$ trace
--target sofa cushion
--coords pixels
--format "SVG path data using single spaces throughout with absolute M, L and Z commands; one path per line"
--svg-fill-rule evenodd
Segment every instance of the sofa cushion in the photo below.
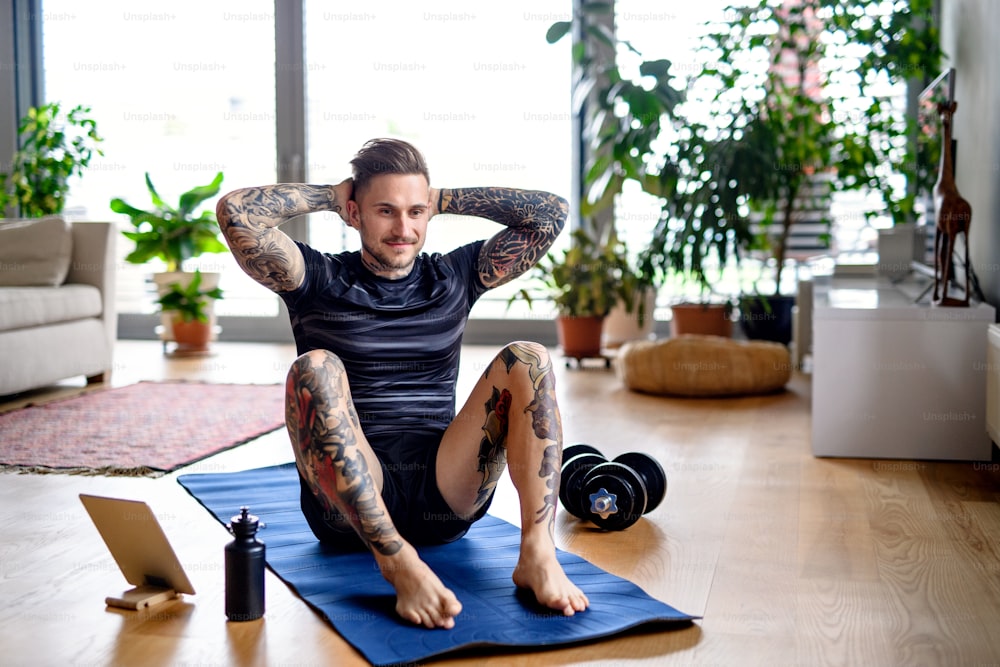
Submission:
M 64 282 L 70 267 L 72 247 L 72 234 L 71 225 L 59 215 L 34 219 L 18 219 L 0 220 L 0 286 L 58 286 Z
M 60 287 L 8 287 L 0 288 L 0 331 L 6 331 L 101 316 L 102 312 L 101 293 L 97 288 L 89 285 L 67 284 Z

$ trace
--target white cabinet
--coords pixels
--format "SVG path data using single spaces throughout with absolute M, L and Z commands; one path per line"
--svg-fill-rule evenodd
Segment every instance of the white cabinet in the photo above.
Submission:
M 839 278 L 814 286 L 812 406 L 812 449 L 815 456 L 890 459 L 989 461 L 992 445 L 986 431 L 987 329 L 995 320 L 995 308 L 984 303 L 968 308 L 944 308 L 916 302 L 927 281 L 894 285 L 884 278 Z

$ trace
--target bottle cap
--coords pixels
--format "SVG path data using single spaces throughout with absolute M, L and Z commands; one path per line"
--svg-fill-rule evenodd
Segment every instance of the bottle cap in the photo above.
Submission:
M 240 515 L 233 516 L 229 527 L 232 533 L 237 536 L 251 536 L 255 534 L 259 526 L 259 517 L 250 514 L 247 506 L 242 506 Z

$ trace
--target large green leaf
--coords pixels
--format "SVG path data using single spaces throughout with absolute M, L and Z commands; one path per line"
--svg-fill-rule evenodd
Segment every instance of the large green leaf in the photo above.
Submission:
M 212 182 L 207 185 L 194 187 L 180 196 L 178 210 L 181 215 L 187 216 L 204 201 L 218 194 L 223 180 L 223 172 L 218 172 Z
M 154 206 L 163 210 L 172 210 L 160 196 L 153 184 L 149 173 L 145 172 L 145 182 L 152 201 Z
M 136 250 L 127 256 L 128 262 L 143 263 L 154 258 L 163 259 L 169 271 L 180 270 L 187 259 L 197 257 L 204 253 L 216 253 L 225 252 L 229 249 L 219 239 L 219 231 L 213 210 L 204 211 L 194 216 L 194 210 L 206 200 L 219 192 L 223 176 L 220 171 L 209 184 L 193 188 L 181 195 L 176 209 L 166 203 L 156 190 L 148 173 L 144 175 L 153 205 L 151 210 L 144 210 L 131 205 L 118 198 L 112 199 L 110 203 L 111 210 L 128 216 L 136 232 L 125 235 L 136 243 Z
M 553 44 L 557 42 L 565 36 L 571 30 L 572 24 L 570 21 L 558 21 L 549 27 L 546 33 L 546 39 L 549 44 Z

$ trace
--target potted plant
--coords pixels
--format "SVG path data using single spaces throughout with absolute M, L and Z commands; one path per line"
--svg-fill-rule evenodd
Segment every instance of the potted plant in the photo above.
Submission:
M 90 116 L 90 108 L 79 105 L 63 113 L 60 103 L 50 103 L 29 109 L 19 125 L 20 148 L 14 153 L 9 173 L 0 174 L 0 218 L 11 205 L 18 208 L 21 217 L 34 218 L 61 213 L 65 206 L 71 177 L 80 177 L 95 155 L 104 155 L 98 146 L 103 140 L 97 132 L 96 122 Z
M 711 111 L 696 122 L 688 122 L 675 147 L 680 182 L 675 197 L 665 203 L 665 215 L 653 236 L 651 247 L 674 270 L 693 275 L 700 284 L 707 286 L 706 261 L 720 273 L 731 260 L 745 272 L 745 258 L 755 257 L 759 270 L 751 291 L 740 296 L 741 326 L 748 337 L 761 337 L 790 342 L 792 295 L 782 294 L 793 229 L 805 219 L 805 210 L 818 208 L 807 194 L 835 163 L 837 140 L 817 65 L 823 55 L 822 24 L 816 17 L 816 0 L 805 0 L 801 4 L 777 7 L 763 0 L 754 6 L 727 9 L 725 23 L 712 26 L 703 39 L 705 68 L 689 81 L 689 97 L 708 104 Z M 814 234 L 822 243 L 829 240 L 828 205 L 820 201 Z M 761 333 L 760 325 L 775 322 L 788 325 L 780 334 Z M 740 292 L 739 281 L 731 289 Z
M 675 126 L 668 159 L 676 164 L 678 183 L 671 197 L 664 202 L 664 213 L 647 250 L 657 265 L 690 276 L 707 288 L 706 261 L 719 273 L 731 259 L 741 269 L 736 291 L 740 293 L 741 325 L 748 336 L 789 342 L 795 288 L 786 271 L 795 261 L 791 243 L 796 236 L 811 237 L 812 252 L 819 254 L 831 242 L 830 191 L 868 188 L 890 197 L 888 163 L 902 154 L 892 142 L 900 133 L 885 110 L 892 106 L 869 91 L 876 75 L 905 76 L 908 70 L 885 53 L 913 55 L 917 20 L 912 12 L 894 7 L 888 16 L 876 13 L 883 8 L 868 0 L 806 0 L 778 5 L 761 0 L 749 6 L 727 8 L 724 21 L 709 26 L 702 43 L 703 68 L 689 79 L 686 98 L 698 111 Z M 837 51 L 838 43 L 866 44 L 871 52 L 862 63 Z M 857 82 L 856 88 L 826 86 L 833 77 Z M 748 273 L 749 259 L 757 266 L 757 274 Z M 878 41 L 889 36 L 890 45 L 880 47 Z M 777 323 L 779 331 L 765 330 Z
M 142 209 L 132 206 L 119 197 L 110 201 L 111 210 L 128 216 L 133 229 L 122 231 L 124 236 L 134 242 L 135 247 L 125 258 L 129 263 L 144 264 L 155 259 L 162 260 L 166 271 L 153 275 L 159 296 L 165 294 L 169 285 L 179 281 L 183 286 L 193 280 L 193 273 L 183 271 L 185 262 L 206 253 L 221 253 L 227 251 L 227 247 L 219 238 L 219 230 L 213 206 L 201 207 L 208 200 L 218 194 L 224 175 L 220 171 L 209 184 L 195 187 L 180 195 L 177 206 L 170 205 L 160 196 L 146 172 L 145 180 L 152 204 L 152 208 Z M 216 272 L 203 273 L 200 281 L 210 290 L 218 285 L 220 274 Z M 165 316 L 162 320 L 164 340 L 172 340 L 172 322 Z M 214 309 L 209 304 L 209 319 L 214 318 Z
M 204 353 L 208 350 L 212 335 L 213 324 L 209 314 L 209 306 L 216 300 L 223 298 L 223 291 L 217 287 L 201 289 L 203 274 L 197 269 L 188 283 L 174 282 L 169 284 L 156 302 L 164 314 L 170 318 L 174 339 L 177 344 L 175 353 L 182 354 Z
M 602 331 L 604 319 L 619 300 L 627 297 L 623 288 L 629 267 L 623 246 L 613 232 L 605 241 L 597 240 L 581 228 L 573 231 L 570 247 L 562 251 L 561 257 L 549 252 L 531 271 L 530 276 L 539 287 L 545 291 L 557 310 L 556 322 L 559 341 L 565 356 L 579 359 L 601 356 Z M 523 297 L 530 307 L 533 303 L 531 292 L 525 287 L 511 297 L 510 301 Z
M 691 229 L 667 232 L 673 202 L 682 173 L 677 155 L 659 151 L 655 142 L 681 125 L 679 112 L 687 94 L 674 83 L 669 60 L 640 60 L 637 80 L 627 80 L 613 59 L 617 44 L 642 59 L 642 54 L 629 43 L 616 38 L 607 18 L 611 6 L 606 3 L 584 3 L 576 9 L 571 21 L 557 22 L 550 27 L 547 37 L 550 43 L 573 31 L 574 35 L 574 98 L 578 106 L 586 154 L 580 210 L 581 218 L 595 215 L 612 206 L 628 180 L 662 202 L 664 214 L 658 225 L 659 237 L 634 258 L 625 277 L 626 291 L 633 290 L 628 299 L 632 313 L 620 305 L 612 314 L 634 320 L 629 324 L 606 324 L 606 330 L 630 332 L 609 337 L 613 340 L 646 337 L 650 331 L 657 290 L 671 277 L 681 277 L 679 288 L 694 282 L 702 299 L 673 303 L 674 333 L 708 333 L 728 336 L 731 332 L 731 305 L 728 298 L 707 298 L 714 293 L 701 259 L 716 247 L 724 257 L 732 244 L 746 245 L 750 242 L 744 225 L 734 224 L 736 235 L 719 219 L 711 230 L 706 228 L 692 254 L 687 242 L 689 234 L 698 235 L 701 223 L 693 220 L 694 209 L 687 216 Z M 685 239 L 670 256 L 666 256 L 667 234 L 671 245 Z
M 634 81 L 624 76 L 615 61 L 614 52 L 620 46 L 641 57 L 640 53 L 627 41 L 616 39 L 613 26 L 613 5 L 605 2 L 587 2 L 576 4 L 571 20 L 554 22 L 547 30 L 546 39 L 551 45 L 570 35 L 573 41 L 573 113 L 579 119 L 584 149 L 581 159 L 576 217 L 593 238 L 608 238 L 618 245 L 620 236 L 615 228 L 613 207 L 627 180 L 636 183 L 645 191 L 658 197 L 669 195 L 676 180 L 670 165 L 649 157 L 656 155 L 652 146 L 684 94 L 672 84 L 671 63 L 666 59 L 643 60 L 638 64 L 639 79 Z M 608 250 L 625 255 L 620 299 L 609 315 L 605 330 L 608 343 L 613 346 L 629 339 L 648 336 L 652 331 L 656 292 L 662 282 L 662 273 L 641 261 L 641 257 L 631 257 L 623 247 Z
M 882 196 L 886 204 L 868 215 L 890 213 L 897 220 L 913 207 L 893 184 L 902 165 L 914 163 L 898 140 L 908 132 L 897 108 L 876 91 L 885 76 L 891 83 L 934 70 L 940 53 L 931 19 L 931 0 L 913 0 L 889 5 L 871 0 L 806 0 L 778 5 L 769 0 L 760 0 L 748 7 L 727 8 L 722 22 L 709 26 L 700 59 L 706 65 L 690 77 L 683 93 L 672 92 L 667 61 L 644 61 L 639 71 L 648 78 L 642 87 L 622 79 L 613 59 L 619 43 L 601 15 L 609 12 L 606 3 L 584 3 L 569 22 L 560 22 L 549 28 L 549 42 L 572 31 L 581 36 L 574 45 L 574 96 L 591 104 L 582 119 L 587 166 L 581 212 L 609 205 L 628 179 L 663 201 L 663 215 L 639 261 L 650 261 L 664 275 L 698 287 L 701 297 L 714 296 L 723 312 L 747 282 L 747 271 L 754 263 L 759 268 L 740 302 L 749 311 L 740 322 L 750 335 L 758 335 L 758 325 L 791 320 L 775 315 L 782 305 L 794 304 L 794 287 L 789 288 L 787 268 L 795 262 L 791 240 L 807 231 L 817 253 L 830 242 L 829 191 L 865 188 Z M 730 262 L 744 275 L 723 285 Z M 846 42 L 864 50 L 859 57 L 837 49 Z M 657 137 L 668 147 L 661 153 L 653 148 Z M 592 42 L 606 47 L 603 54 L 587 47 Z M 835 76 L 840 88 L 825 86 Z M 762 335 L 787 338 L 788 328 L 783 333 Z

